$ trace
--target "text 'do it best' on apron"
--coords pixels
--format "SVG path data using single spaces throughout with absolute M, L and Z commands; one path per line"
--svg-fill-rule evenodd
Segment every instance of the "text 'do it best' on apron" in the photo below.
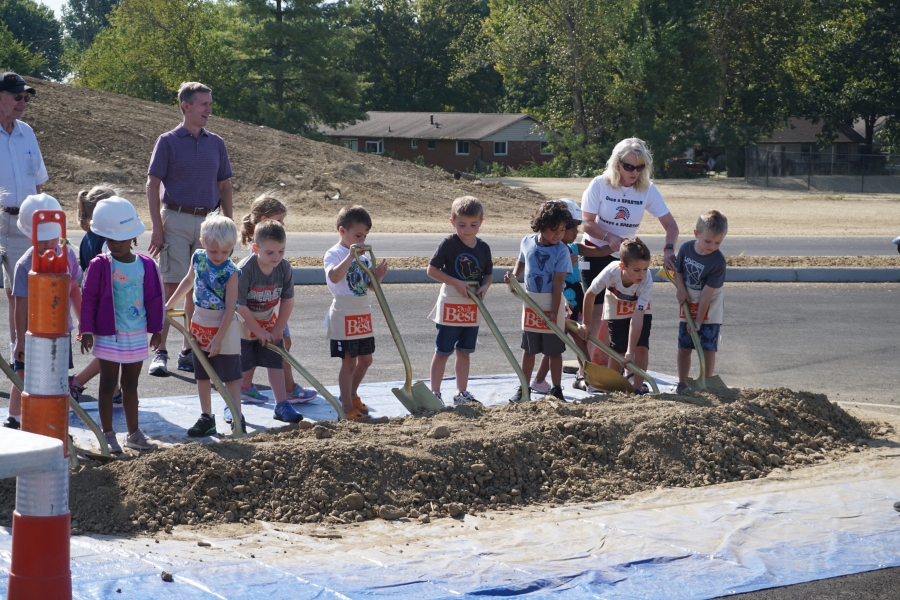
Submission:
M 522 326 L 524 331 L 539 333 L 554 333 L 552 329 L 526 304 L 523 303 Z M 552 308 L 552 293 L 537 293 L 527 292 L 537 305 L 549 316 Z M 564 327 L 565 313 L 565 300 L 561 298 L 558 312 L 555 321 L 557 325 Z
M 462 296 L 455 287 L 443 283 L 437 302 L 428 316 L 430 320 L 442 325 L 468 327 L 482 325 L 482 319 L 475 302 L 467 296 Z
M 374 335 L 371 306 L 369 296 L 335 296 L 326 316 L 325 323 L 328 339 L 335 340 L 350 340 L 367 338 Z
M 190 332 L 202 349 L 208 351 L 209 345 L 219 329 L 224 311 L 206 309 L 195 306 L 195 310 L 190 322 Z M 236 312 L 223 340 L 219 355 L 240 355 L 241 351 L 238 319 Z
M 264 319 L 256 318 L 257 315 L 266 314 L 264 313 L 258 313 L 251 311 L 251 313 L 260 327 L 268 332 L 272 331 L 277 320 L 278 315 L 276 311 L 273 309 L 268 319 Z M 257 339 L 256 337 L 242 319 L 240 322 L 240 331 L 242 339 L 253 340 Z
M 702 324 L 722 324 L 724 316 L 724 299 L 723 288 L 718 288 L 713 292 L 705 319 L 703 320 Z M 688 295 L 688 302 L 691 312 L 692 319 L 697 320 L 697 314 L 699 307 L 700 295 L 701 291 L 689 288 L 686 288 Z M 685 322 L 683 307 L 679 307 L 679 321 Z
M 631 318 L 635 313 L 637 302 L 635 301 L 624 300 L 619 298 L 612 292 L 611 288 L 607 288 L 605 294 L 605 299 L 602 314 L 603 320 L 613 320 Z M 644 311 L 647 314 L 651 314 L 651 304 L 647 305 Z

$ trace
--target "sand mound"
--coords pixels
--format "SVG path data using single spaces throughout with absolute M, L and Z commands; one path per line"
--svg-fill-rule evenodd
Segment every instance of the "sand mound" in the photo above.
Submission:
M 856 420 L 823 395 L 781 390 L 728 390 L 683 396 L 594 398 L 580 405 L 546 401 L 489 409 L 472 405 L 424 418 L 397 418 L 369 424 L 323 422 L 310 429 L 263 433 L 243 442 L 185 445 L 102 466 L 84 467 L 72 476 L 70 505 L 75 530 L 103 533 L 155 532 L 176 525 L 212 525 L 255 521 L 348 523 L 373 518 L 430 518 L 523 504 L 609 500 L 656 486 L 696 486 L 762 477 L 778 467 L 788 470 L 860 450 L 873 427 Z M 0 521 L 8 522 L 14 503 L 14 484 L 9 480 L 0 486 Z

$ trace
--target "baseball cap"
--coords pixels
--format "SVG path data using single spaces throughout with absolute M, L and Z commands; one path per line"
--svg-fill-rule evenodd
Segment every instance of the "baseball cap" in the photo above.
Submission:
M 37 92 L 33 87 L 27 85 L 24 79 L 14 72 L 5 72 L 0 75 L 0 92 L 6 92 L 16 94 L 24 92 L 27 92 L 33 95 Z
M 582 213 L 581 209 L 575 201 L 571 198 L 562 198 L 561 201 L 565 203 L 571 215 L 573 220 L 578 222 L 582 222 Z

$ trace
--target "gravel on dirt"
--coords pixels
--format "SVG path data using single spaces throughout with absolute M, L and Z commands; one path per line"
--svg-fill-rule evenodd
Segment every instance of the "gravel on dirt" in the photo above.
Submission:
M 248 525 L 257 522 L 348 524 L 374 518 L 424 520 L 526 505 L 609 500 L 660 486 L 692 487 L 764 477 L 770 473 L 839 459 L 845 453 L 865 450 L 870 435 L 888 435 L 893 427 L 858 421 L 823 395 L 780 389 L 721 390 L 663 396 L 593 396 L 578 404 L 544 400 L 493 408 L 469 405 L 422 417 L 386 418 L 369 423 L 323 422 L 305 430 L 292 427 L 256 435 L 246 440 L 211 444 L 189 443 L 109 463 L 84 465 L 72 474 L 70 498 L 73 532 L 117 534 L 155 533 L 179 526 L 211 527 Z M 0 524 L 9 525 L 15 498 L 15 483 L 8 479 L 0 484 Z

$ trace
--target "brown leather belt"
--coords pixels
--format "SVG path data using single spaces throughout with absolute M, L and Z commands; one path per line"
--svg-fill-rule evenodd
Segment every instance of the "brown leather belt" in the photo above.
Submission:
M 19 207 L 12 207 L 2 206 L 0 209 L 3 212 L 9 213 L 11 216 L 15 216 L 19 214 L 20 210 Z
M 166 203 L 165 205 L 167 209 L 176 212 L 194 215 L 204 217 L 208 215 L 213 209 L 201 208 L 183 207 Z

